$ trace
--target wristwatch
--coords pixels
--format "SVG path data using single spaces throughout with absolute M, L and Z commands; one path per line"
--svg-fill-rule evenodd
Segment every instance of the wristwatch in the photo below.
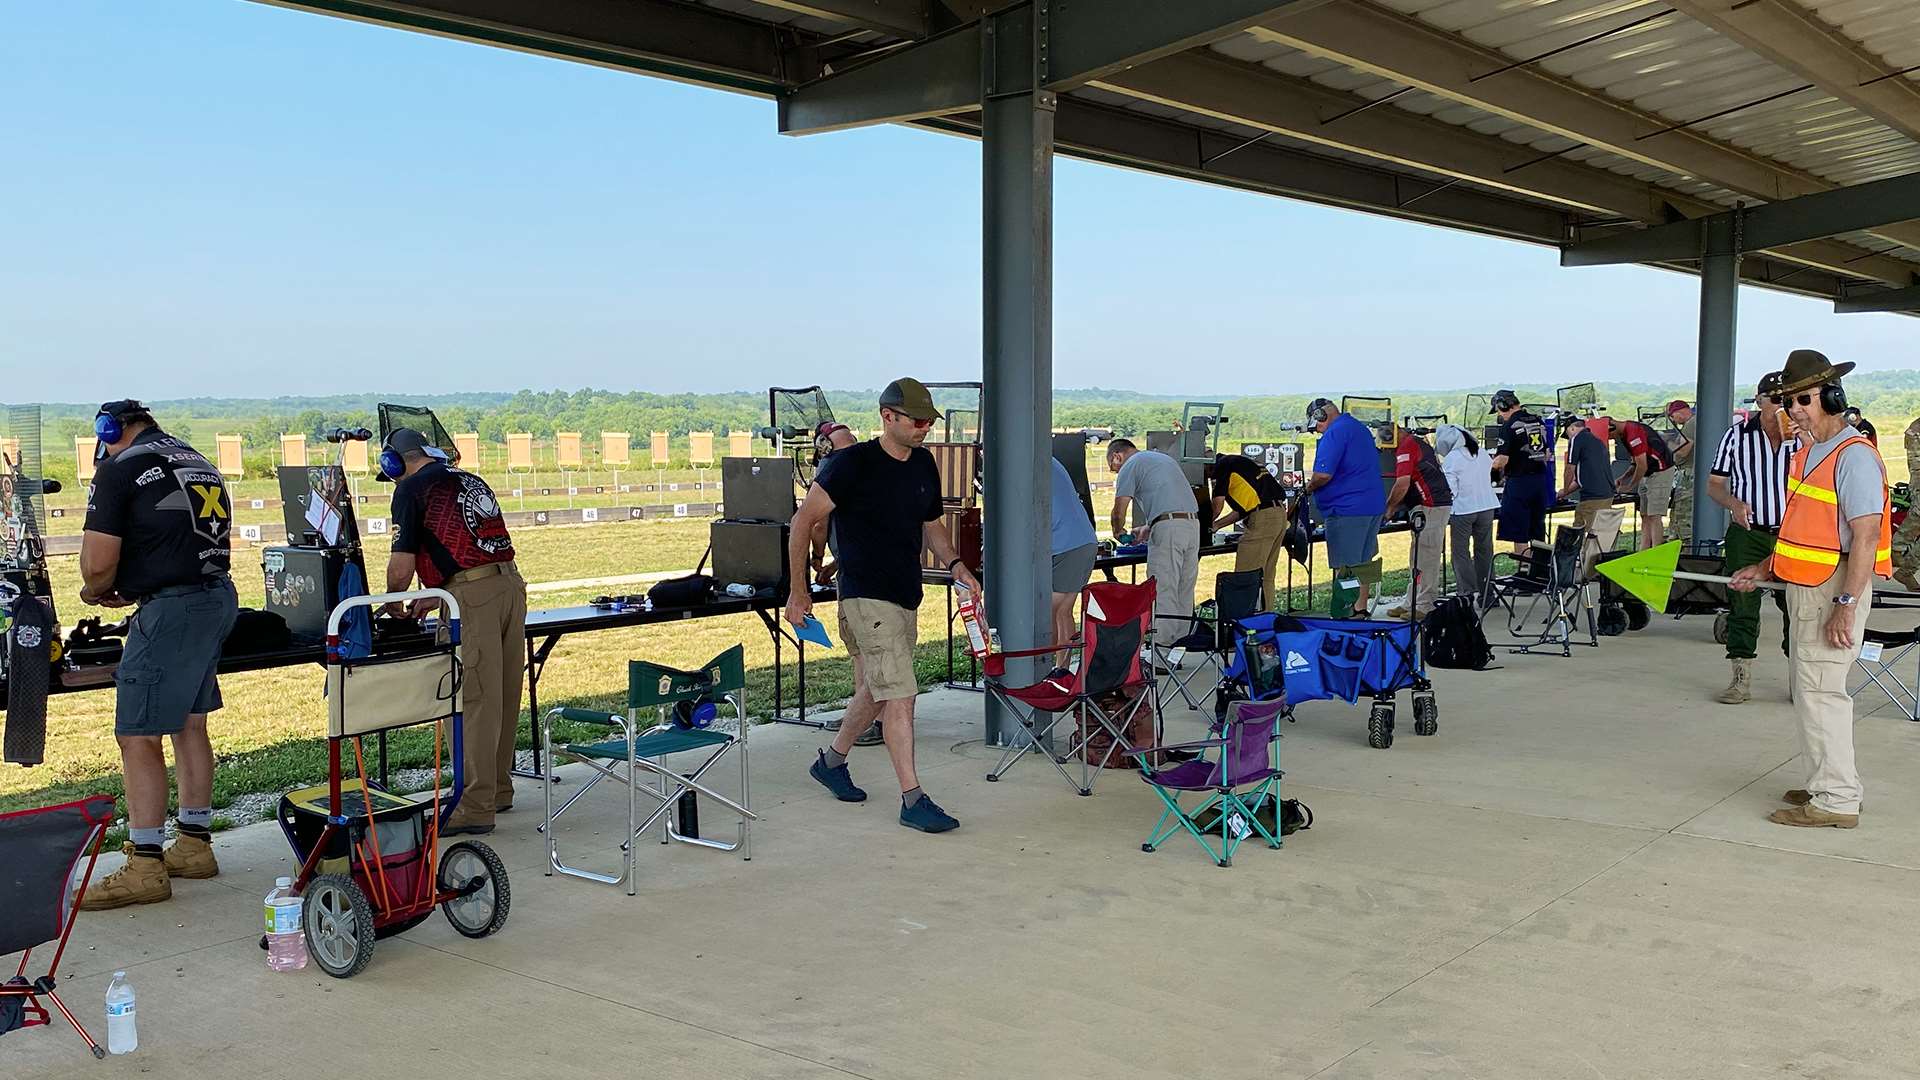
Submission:
M 1835 605 L 1844 606 L 1852 606 L 1856 604 L 1858 598 L 1852 594 L 1848 593 L 1842 593 L 1835 596 L 1832 601 Z

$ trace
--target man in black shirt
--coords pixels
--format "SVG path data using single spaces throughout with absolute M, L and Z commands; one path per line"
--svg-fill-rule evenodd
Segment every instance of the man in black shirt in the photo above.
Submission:
M 1262 466 L 1241 454 L 1218 454 L 1210 471 L 1214 529 L 1223 529 L 1244 520 L 1242 534 L 1235 553 L 1235 572 L 1257 569 L 1262 570 L 1261 609 L 1273 611 L 1277 567 L 1288 522 L 1285 493 L 1273 476 Z
M 1503 488 L 1497 526 L 1497 538 L 1513 542 L 1516 554 L 1526 551 L 1530 542 L 1546 540 L 1546 517 L 1554 496 L 1547 466 L 1551 453 L 1541 418 L 1522 408 L 1516 392 L 1504 388 L 1493 395 L 1492 406 L 1500 418 L 1500 436 L 1493 463 L 1503 476 Z
M 1566 429 L 1570 436 L 1568 458 L 1569 474 L 1558 495 L 1562 501 L 1577 495 L 1574 523 L 1576 528 L 1591 528 L 1599 513 L 1611 507 L 1615 489 L 1615 481 L 1608 452 L 1609 426 L 1606 420 L 1588 421 L 1578 416 L 1568 420 Z
M 853 661 L 856 691 L 829 749 L 821 751 L 809 773 L 844 802 L 864 801 L 866 793 L 852 783 L 845 759 L 860 735 L 878 718 L 902 791 L 901 824 L 927 832 L 945 832 L 959 824 L 921 791 L 915 767 L 913 721 L 917 682 L 914 661 L 921 587 L 921 549 L 926 545 L 959 584 L 982 596 L 979 581 L 955 552 L 941 518 L 940 476 L 931 454 L 922 445 L 939 414 L 925 385 L 908 377 L 891 383 L 879 398 L 882 429 L 877 438 L 835 452 L 822 463 L 813 485 L 791 523 L 789 544 L 790 594 L 784 617 L 799 628 L 813 609 L 807 574 L 809 538 L 816 523 L 829 516 L 838 565 L 839 630 Z
M 423 588 L 443 588 L 460 604 L 463 720 L 462 788 L 455 810 L 441 830 L 442 835 L 491 833 L 496 814 L 513 808 L 512 773 L 525 660 L 526 585 L 514 561 L 515 552 L 495 494 L 481 477 L 450 467 L 444 453 L 417 430 L 399 427 L 390 433 L 381 456 L 382 474 L 396 481 L 392 501 L 393 541 L 385 579 L 387 592 L 408 591 L 416 575 Z M 432 600 L 418 601 L 416 615 L 439 606 Z
M 219 471 L 189 445 L 165 434 L 140 402 L 125 400 L 102 405 L 95 419 L 97 471 L 89 491 L 81 553 L 82 601 L 110 608 L 137 604 L 118 669 L 115 732 L 122 758 L 131 847 L 127 864 L 87 890 L 85 909 L 102 910 L 169 899 L 171 877 L 210 878 L 219 872 L 210 842 L 213 755 L 206 726 L 207 714 L 223 705 L 216 674 L 222 646 L 236 619 L 237 599 L 230 575 L 231 501 Z M 162 737 L 173 740 L 179 797 L 178 838 L 163 852 L 168 786 Z

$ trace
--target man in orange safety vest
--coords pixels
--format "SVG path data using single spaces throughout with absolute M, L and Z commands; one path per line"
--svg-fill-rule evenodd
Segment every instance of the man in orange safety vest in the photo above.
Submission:
M 1840 379 L 1855 366 L 1850 362 L 1836 365 L 1816 350 L 1794 350 L 1781 374 L 1776 401 L 1786 408 L 1803 436 L 1789 469 L 1786 506 L 1772 557 L 1733 574 L 1730 588 L 1747 592 L 1769 578 L 1786 582 L 1791 650 L 1790 684 L 1810 775 L 1806 787 L 1785 792 L 1786 808 L 1771 813 L 1771 821 L 1788 826 L 1856 828 L 1864 789 L 1854 759 L 1852 700 L 1847 691 L 1847 675 L 1861 651 L 1874 579 L 1891 575 L 1891 511 L 1884 464 L 1874 446 L 1845 422 L 1846 400 Z

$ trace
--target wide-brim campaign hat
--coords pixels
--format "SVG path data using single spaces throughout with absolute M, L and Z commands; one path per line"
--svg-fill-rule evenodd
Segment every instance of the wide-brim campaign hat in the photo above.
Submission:
M 1780 373 L 1779 393 L 1785 395 L 1837 381 L 1853 370 L 1856 365 L 1852 362 L 1834 363 L 1820 351 L 1808 349 L 1792 351 Z

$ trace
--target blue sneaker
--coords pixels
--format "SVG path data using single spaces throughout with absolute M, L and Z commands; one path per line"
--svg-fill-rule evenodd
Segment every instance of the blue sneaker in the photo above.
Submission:
M 940 833 L 957 828 L 959 822 L 936 804 L 923 793 L 916 803 L 902 808 L 899 821 L 902 825 L 929 833 Z
M 811 765 L 809 772 L 811 776 L 833 793 L 838 800 L 846 802 L 864 802 L 867 797 L 866 793 L 852 783 L 848 766 L 844 763 L 837 767 L 828 767 L 825 762 L 824 750 L 820 750 L 816 762 Z

